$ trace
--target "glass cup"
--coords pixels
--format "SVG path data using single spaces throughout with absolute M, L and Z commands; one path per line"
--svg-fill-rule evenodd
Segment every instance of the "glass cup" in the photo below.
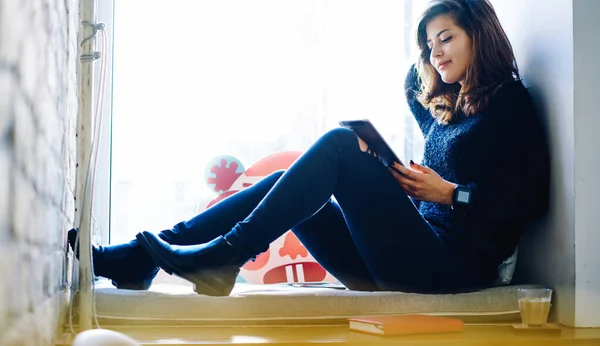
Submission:
M 546 288 L 522 288 L 517 290 L 518 296 L 519 308 L 523 325 L 529 327 L 541 327 L 547 324 L 547 320 L 551 305 L 552 289 Z

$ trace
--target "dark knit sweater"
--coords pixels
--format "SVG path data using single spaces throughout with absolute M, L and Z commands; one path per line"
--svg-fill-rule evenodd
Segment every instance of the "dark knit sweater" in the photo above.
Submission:
M 416 98 L 419 78 L 413 66 L 406 77 L 405 92 L 409 106 L 425 138 L 425 152 L 422 164 L 434 170 L 445 180 L 471 187 L 473 191 L 473 206 L 467 209 L 452 209 L 450 205 L 421 201 L 415 203 L 420 212 L 448 245 L 456 249 L 458 253 L 479 264 L 484 272 L 493 281 L 498 265 L 512 254 L 522 233 L 529 222 L 546 214 L 548 205 L 550 165 L 548 147 L 544 129 L 537 115 L 531 98 L 527 90 L 520 81 L 507 82 L 492 96 L 488 105 L 478 114 L 467 117 L 461 112 L 447 125 L 439 124 Z

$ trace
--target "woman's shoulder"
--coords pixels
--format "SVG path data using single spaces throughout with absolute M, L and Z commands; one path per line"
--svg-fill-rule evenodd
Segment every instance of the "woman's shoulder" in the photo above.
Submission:
M 500 84 L 490 98 L 489 107 L 499 107 L 505 109 L 524 107 L 529 107 L 532 101 L 529 92 L 521 80 L 513 80 Z
M 497 88 L 495 93 L 490 98 L 488 104 L 480 113 L 481 117 L 484 122 L 501 123 L 521 122 L 529 120 L 536 117 L 536 110 L 533 101 L 529 92 L 521 80 L 513 80 L 502 84 Z
M 529 91 L 525 86 L 521 80 L 516 80 L 505 83 L 497 89 L 496 93 L 492 96 L 488 105 L 482 112 L 479 117 L 479 123 L 491 139 L 497 140 L 497 136 L 508 136 L 514 140 L 529 136 L 533 133 L 538 133 L 542 125 L 540 117 Z

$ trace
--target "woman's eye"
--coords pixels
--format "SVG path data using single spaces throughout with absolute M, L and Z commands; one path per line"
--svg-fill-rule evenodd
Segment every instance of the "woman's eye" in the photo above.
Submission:
M 451 41 L 452 37 L 452 36 L 447 37 L 449 38 L 443 39 L 441 41 L 442 43 L 446 43 L 450 41 Z

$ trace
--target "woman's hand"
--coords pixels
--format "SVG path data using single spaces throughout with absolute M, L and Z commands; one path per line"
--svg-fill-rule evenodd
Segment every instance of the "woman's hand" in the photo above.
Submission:
M 442 178 L 433 170 L 427 167 L 414 163 L 411 159 L 409 168 L 403 166 L 398 163 L 394 163 L 394 169 L 388 166 L 388 169 L 400 184 L 406 193 L 406 194 L 419 200 L 447 204 L 452 204 L 452 195 L 456 184 L 447 181 Z M 401 173 L 400 175 L 397 171 Z

